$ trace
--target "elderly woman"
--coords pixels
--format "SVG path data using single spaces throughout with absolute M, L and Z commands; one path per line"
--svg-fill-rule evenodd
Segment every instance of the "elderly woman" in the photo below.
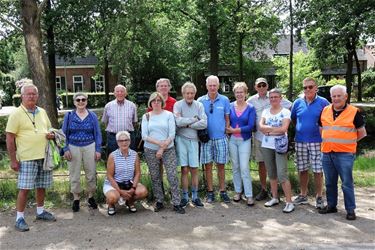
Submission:
M 116 140 L 118 145 L 118 149 L 112 152 L 109 156 L 107 163 L 107 174 L 105 182 L 104 181 L 103 191 L 106 197 L 106 201 L 108 206 L 108 215 L 113 215 L 116 213 L 115 206 L 116 203 L 122 204 L 125 200 L 130 212 L 137 212 L 136 208 L 134 204 L 135 200 L 140 200 L 146 198 L 148 194 L 146 187 L 139 182 L 141 174 L 140 161 L 137 153 L 133 150 L 129 148 L 131 141 L 129 132 L 125 131 L 121 131 L 116 134 Z
M 73 212 L 78 212 L 80 208 L 80 194 L 82 190 L 80 184 L 81 168 L 82 162 L 87 183 L 88 203 L 89 207 L 97 210 L 97 204 L 93 196 L 96 191 L 96 161 L 100 160 L 101 156 L 101 148 L 102 138 L 98 120 L 95 113 L 87 109 L 87 100 L 88 96 L 84 93 L 78 92 L 73 96 L 74 104 L 76 109 L 66 114 L 63 122 L 62 129 L 66 137 L 66 145 L 63 150 L 64 152 L 64 157 L 68 162 L 70 182 L 74 200 L 72 207 Z
M 251 179 L 249 165 L 249 161 L 251 153 L 251 139 L 252 131 L 254 127 L 256 119 L 256 115 L 255 108 L 246 102 L 248 88 L 245 82 L 238 82 L 234 84 L 233 91 L 236 99 L 237 100 L 231 103 L 230 114 L 230 125 L 226 130 L 227 134 L 230 134 L 229 144 L 229 148 L 233 174 L 233 182 L 236 193 L 232 199 L 236 202 L 240 202 L 242 190 L 244 192 L 248 206 L 253 206 L 254 204 Z
M 272 199 L 265 203 L 266 208 L 279 204 L 278 193 L 278 181 L 280 182 L 286 198 L 286 204 L 282 212 L 289 213 L 294 211 L 294 206 L 291 200 L 291 186 L 288 178 L 287 165 L 287 152 L 283 153 L 276 152 L 275 141 L 278 138 L 283 137 L 287 137 L 287 132 L 290 122 L 291 111 L 281 106 L 281 99 L 282 101 L 281 91 L 277 89 L 273 89 L 269 92 L 269 96 L 271 107 L 263 111 L 259 125 L 260 130 L 264 135 L 261 147 L 261 151 L 264 157 L 265 163 L 270 181 L 271 187 Z
M 184 208 L 180 206 L 180 197 L 178 180 L 177 175 L 177 163 L 174 142 L 176 126 L 174 116 L 172 113 L 162 109 L 165 105 L 165 101 L 162 95 L 157 92 L 155 92 L 150 95 L 147 106 L 153 110 L 143 115 L 142 120 L 142 138 L 144 141 L 144 153 L 151 177 L 153 190 L 156 201 L 154 211 L 157 212 L 164 208 L 164 193 L 162 187 L 162 178 L 159 166 L 162 160 L 168 179 L 171 189 L 172 197 L 172 202 L 174 206 L 174 211 L 181 214 L 185 213 Z
M 189 193 L 188 189 L 189 183 L 188 177 L 190 171 L 191 174 L 191 181 L 192 203 L 197 207 L 203 207 L 203 204 L 198 196 L 198 178 L 199 156 L 199 150 L 197 130 L 205 129 L 207 126 L 207 117 L 205 113 L 203 105 L 201 103 L 194 100 L 196 92 L 196 87 L 192 82 L 187 82 L 182 86 L 181 91 L 184 99 L 179 101 L 174 106 L 174 114 L 176 118 L 177 131 L 176 136 L 176 149 L 179 165 L 181 169 L 182 197 L 180 205 L 185 208 L 189 201 Z

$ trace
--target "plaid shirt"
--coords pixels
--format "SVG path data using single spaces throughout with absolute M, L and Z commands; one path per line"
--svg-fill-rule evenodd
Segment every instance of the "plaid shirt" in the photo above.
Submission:
M 125 99 L 123 103 L 119 103 L 116 99 L 108 103 L 107 103 L 104 109 L 102 120 L 102 122 L 106 124 L 106 132 L 116 133 L 120 131 L 134 131 L 133 123 L 135 123 L 138 121 L 137 114 L 137 108 L 134 103 L 130 101 Z

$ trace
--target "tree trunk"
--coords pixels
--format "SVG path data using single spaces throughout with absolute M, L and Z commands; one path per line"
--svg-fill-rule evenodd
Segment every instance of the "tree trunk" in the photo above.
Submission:
M 239 68 L 239 79 L 240 81 L 244 81 L 244 75 L 243 70 L 244 72 L 243 65 L 243 45 L 244 33 L 240 33 L 239 35 L 238 46 L 238 50 Z
M 210 74 L 218 76 L 218 71 L 219 65 L 218 67 L 219 61 L 219 47 L 218 32 L 217 27 L 215 23 L 210 22 L 209 31 L 209 41 L 210 55 L 209 68 Z
M 49 115 L 49 117 L 53 126 L 57 127 L 57 115 L 56 102 L 53 98 L 52 90 L 50 89 L 49 80 L 49 73 L 44 58 L 43 50 L 41 42 L 42 37 L 41 32 L 40 20 L 42 11 L 38 7 L 37 0 L 21 0 L 21 19 L 23 28 L 23 32 L 28 60 L 33 82 L 38 87 L 39 97 L 39 105 L 45 109 Z
M 346 46 L 347 52 L 347 59 L 346 78 L 346 84 L 348 97 L 348 101 L 346 102 L 350 103 L 352 87 L 353 77 L 352 73 L 353 67 L 353 57 L 355 49 L 353 50 L 352 42 L 348 41 Z
M 358 102 L 362 102 L 362 91 L 361 74 L 361 69 L 356 50 L 354 50 L 354 56 L 356 64 L 358 79 L 358 84 L 357 89 L 358 91 L 357 96 L 357 100 Z
M 109 97 L 109 62 L 107 56 L 107 46 L 104 46 L 104 54 L 105 52 L 104 59 L 104 77 L 105 91 L 105 95 L 106 103 L 108 103 L 110 98 Z
M 290 21 L 290 46 L 289 65 L 289 81 L 288 96 L 289 100 L 293 100 L 293 49 L 294 45 L 293 44 L 294 40 L 293 35 L 293 11 L 292 0 L 289 0 Z

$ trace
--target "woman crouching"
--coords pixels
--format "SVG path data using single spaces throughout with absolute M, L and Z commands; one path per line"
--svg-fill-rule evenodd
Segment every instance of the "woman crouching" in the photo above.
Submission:
M 115 205 L 118 201 L 121 205 L 125 200 L 130 212 L 137 212 L 136 208 L 134 204 L 135 200 L 140 200 L 146 198 L 148 194 L 146 187 L 139 182 L 141 174 L 140 161 L 137 153 L 129 148 L 130 144 L 130 134 L 126 131 L 121 131 L 116 134 L 116 140 L 119 148 L 110 154 L 107 163 L 107 176 L 103 187 L 103 191 L 105 195 L 108 206 L 108 215 L 112 215 L 116 214 Z

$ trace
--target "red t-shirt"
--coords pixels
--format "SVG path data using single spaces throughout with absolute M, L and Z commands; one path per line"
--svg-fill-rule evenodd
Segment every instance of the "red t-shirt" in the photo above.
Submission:
M 167 100 L 165 102 L 166 106 L 165 104 L 164 110 L 166 110 L 172 112 L 173 112 L 173 107 L 176 102 L 176 99 L 172 98 L 174 97 L 168 96 Z M 152 110 L 152 108 L 147 108 L 147 112 L 153 111 Z

